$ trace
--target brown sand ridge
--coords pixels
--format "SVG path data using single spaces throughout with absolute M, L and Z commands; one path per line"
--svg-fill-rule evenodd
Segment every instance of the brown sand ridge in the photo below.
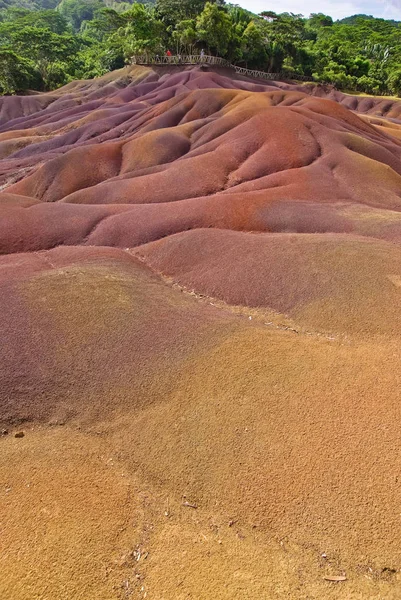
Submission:
M 90 82 L 75 82 L 53 93 L 0 99 L 0 367 L 0 590 L 2 598 L 17 600 L 118 600 L 130 598 L 154 600 L 251 600 L 395 599 L 401 598 L 401 397 L 401 101 L 347 96 L 323 87 L 279 82 L 264 85 L 223 71 L 129 68 Z

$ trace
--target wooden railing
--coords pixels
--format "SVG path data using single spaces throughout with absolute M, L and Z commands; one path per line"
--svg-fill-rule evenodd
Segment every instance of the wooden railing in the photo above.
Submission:
M 198 64 L 223 66 L 233 69 L 237 74 L 258 79 L 271 80 L 293 79 L 303 81 L 315 81 L 312 77 L 303 76 L 296 73 L 275 73 L 253 70 L 237 66 L 232 64 L 228 61 L 220 57 L 205 55 L 174 55 L 170 56 L 148 55 L 137 55 L 132 57 L 131 62 L 133 64 L 148 66 L 149 65 L 196 65 Z
M 201 55 L 174 55 L 170 56 L 164 55 L 163 56 L 157 55 L 140 55 L 132 57 L 132 64 L 145 65 L 171 65 L 189 65 L 204 64 L 231 67 L 231 63 L 221 57 Z

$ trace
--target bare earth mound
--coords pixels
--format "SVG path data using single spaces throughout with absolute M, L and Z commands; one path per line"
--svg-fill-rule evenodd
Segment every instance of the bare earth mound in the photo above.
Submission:
M 400 457 L 401 257 L 401 105 L 396 101 L 349 97 L 323 88 L 279 82 L 269 85 L 202 69 L 155 71 L 136 66 L 91 82 L 76 82 L 51 94 L 0 99 L 0 317 L 1 331 L 0 412 L 1 590 L 3 598 L 48 600 L 149 598 L 154 600 L 303 599 L 398 599 L 401 595 L 401 461 Z

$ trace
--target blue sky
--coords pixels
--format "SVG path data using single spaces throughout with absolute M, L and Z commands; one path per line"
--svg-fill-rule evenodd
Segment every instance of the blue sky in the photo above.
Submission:
M 313 12 L 322 12 L 326 14 L 331 15 L 334 19 L 338 19 L 358 13 L 371 14 L 377 17 L 400 20 L 401 22 L 401 0 L 279 0 L 279 2 L 270 0 L 236 0 L 238 4 L 247 9 L 257 13 L 267 10 L 272 10 L 276 12 L 292 12 L 306 16 Z

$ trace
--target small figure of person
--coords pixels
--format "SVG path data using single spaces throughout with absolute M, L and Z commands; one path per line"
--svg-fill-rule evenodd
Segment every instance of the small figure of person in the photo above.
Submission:
M 205 52 L 203 48 L 202 47 L 200 55 L 202 63 L 204 61 L 205 57 Z
M 168 49 L 166 53 L 167 58 L 168 57 L 171 57 L 172 55 L 171 51 Z

